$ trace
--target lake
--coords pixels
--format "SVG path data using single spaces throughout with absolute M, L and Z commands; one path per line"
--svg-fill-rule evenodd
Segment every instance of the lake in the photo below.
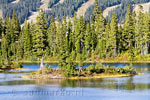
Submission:
M 33 71 L 35 71 L 40 68 L 40 65 L 36 64 L 23 64 L 23 65 L 25 69 L 24 70 L 16 71 L 11 71 L 4 73 L 0 73 L 0 100 L 149 100 L 150 96 L 150 64 L 149 64 L 143 63 L 145 64 L 133 64 L 137 71 L 140 72 L 144 73 L 144 75 L 139 75 L 131 77 L 115 78 L 96 79 L 84 80 L 62 80 L 58 79 L 44 80 L 22 79 L 21 77 L 22 75 L 26 75 Z M 103 64 L 106 65 L 104 66 L 109 65 L 117 67 L 120 66 L 122 67 L 128 64 Z M 56 65 L 54 65 L 48 64 L 54 68 L 59 67 Z M 83 67 L 86 67 L 90 64 L 88 64 Z

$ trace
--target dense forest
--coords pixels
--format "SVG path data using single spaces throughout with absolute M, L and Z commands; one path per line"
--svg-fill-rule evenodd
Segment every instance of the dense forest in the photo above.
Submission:
M 36 20 L 37 20 L 36 24 L 31 23 L 27 23 L 25 20 L 25 25 L 21 28 L 19 24 L 19 20 L 16 15 L 16 11 L 14 9 L 12 17 L 8 16 L 5 21 L 0 20 L 0 53 L 0 57 L 1 63 L 7 63 L 10 61 L 29 60 L 27 61 L 39 60 L 42 56 L 46 61 L 53 58 L 59 60 L 63 64 L 69 56 L 75 61 L 94 61 L 95 59 L 100 60 L 111 60 L 115 58 L 116 61 L 123 60 L 131 61 L 136 60 L 149 60 L 150 48 L 150 17 L 149 13 L 143 13 L 141 12 L 137 15 L 131 12 L 131 7 L 132 6 L 128 5 L 126 14 L 124 24 L 123 26 L 118 26 L 117 17 L 115 13 L 112 14 L 112 19 L 110 23 L 103 17 L 102 10 L 99 10 L 98 1 L 96 0 L 95 6 L 94 8 L 94 12 L 90 21 L 85 21 L 83 17 L 77 18 L 75 13 L 72 21 L 67 21 L 65 16 L 62 21 L 56 24 L 55 19 L 51 16 L 51 21 L 49 26 L 47 20 L 44 16 L 44 13 L 42 9 L 40 10 L 39 15 Z M 142 12 L 142 7 L 141 10 Z
M 7 15 L 12 15 L 14 9 L 15 11 L 16 9 L 16 13 L 19 19 L 19 22 L 22 24 L 25 20 L 26 19 L 30 16 L 33 11 L 38 11 L 40 7 L 41 3 L 42 4 L 41 0 L 21 0 L 17 3 L 10 3 L 15 0 L 0 0 L 0 9 L 2 9 L 3 13 L 3 18 L 5 19 Z M 81 7 L 81 5 L 88 1 L 89 0 L 64 0 L 64 2 L 63 3 L 59 3 L 58 4 L 59 0 L 50 0 L 49 5 L 48 7 L 52 9 L 51 10 L 45 11 L 44 10 L 44 14 L 48 17 L 46 18 L 50 19 L 52 15 L 55 19 L 59 20 L 63 19 L 64 16 L 66 16 L 66 18 L 71 17 L 73 17 L 75 12 Z M 121 6 L 117 8 L 110 12 L 109 11 L 109 16 L 105 19 L 109 21 L 110 21 L 112 17 L 112 13 L 115 12 L 117 16 L 118 20 L 119 23 L 123 24 L 126 12 L 127 5 L 130 4 L 131 6 L 131 10 L 132 10 L 135 4 L 150 2 L 150 0 L 98 0 L 99 3 L 98 4 L 100 8 L 100 9 L 104 10 L 105 9 L 108 7 L 116 5 L 121 4 Z M 85 14 L 85 20 L 92 20 L 90 19 L 94 9 L 94 4 L 87 9 L 87 10 Z

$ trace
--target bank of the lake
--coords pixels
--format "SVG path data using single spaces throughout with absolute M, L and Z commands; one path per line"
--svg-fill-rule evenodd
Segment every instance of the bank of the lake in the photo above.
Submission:
M 73 80 L 86 79 L 94 79 L 109 78 L 118 78 L 125 77 L 129 77 L 137 75 L 143 75 L 143 73 L 137 73 L 135 74 L 103 74 L 92 76 L 84 76 L 86 77 L 81 76 L 67 77 L 59 75 L 55 76 L 56 75 L 50 75 L 46 74 L 44 75 L 40 74 L 32 75 L 27 75 L 21 76 L 22 78 L 27 79 L 38 79 L 42 80 L 57 79 L 69 79 Z
M 118 63 L 150 63 L 150 59 L 149 61 L 138 60 L 136 61 L 130 61 L 126 60 L 124 61 L 110 60 L 101 60 L 97 61 L 93 60 L 94 61 L 84 61 L 85 64 L 89 64 L 102 63 L 115 63 L 113 64 Z M 33 61 L 25 60 L 21 60 L 17 62 L 30 64 L 35 63 L 41 63 L 41 61 Z M 44 60 L 44 63 L 57 64 L 60 62 L 58 60 L 52 61 L 48 60 Z M 79 63 L 79 61 L 75 61 L 73 62 Z

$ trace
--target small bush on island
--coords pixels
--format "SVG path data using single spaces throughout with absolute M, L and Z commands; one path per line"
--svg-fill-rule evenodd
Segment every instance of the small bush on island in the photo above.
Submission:
M 44 69 L 45 73 L 51 73 L 53 70 L 54 69 L 50 66 L 46 65 L 46 67 Z
M 119 67 L 115 68 L 113 65 L 112 67 L 108 66 L 105 67 L 101 64 L 96 64 L 96 66 L 92 65 L 91 65 L 86 68 L 85 69 L 86 73 L 88 74 L 92 74 L 96 73 L 94 74 L 106 73 L 111 74 L 115 73 L 126 74 L 136 73 L 134 70 L 133 65 L 131 64 L 128 66 L 123 67 Z

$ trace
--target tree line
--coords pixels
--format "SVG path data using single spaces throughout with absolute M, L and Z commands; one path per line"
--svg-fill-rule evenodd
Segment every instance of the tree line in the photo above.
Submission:
M 25 20 L 25 25 L 21 28 L 19 24 L 19 20 L 14 9 L 12 17 L 7 16 L 4 22 L 1 18 L 0 21 L 0 57 L 1 63 L 6 63 L 10 61 L 18 61 L 23 59 L 26 60 L 39 60 L 43 56 L 45 59 L 55 57 L 59 60 L 61 65 L 67 62 L 71 64 L 70 60 L 75 61 L 81 61 L 80 63 L 81 65 L 83 61 L 93 59 L 91 60 L 98 59 L 114 58 L 122 56 L 127 53 L 129 60 L 133 60 L 138 55 L 148 55 L 150 52 L 150 13 L 142 13 L 142 7 L 138 14 L 134 13 L 136 12 L 131 13 L 131 7 L 132 6 L 128 5 L 124 23 L 123 25 L 118 25 L 117 17 L 115 13 L 112 14 L 112 18 L 111 22 L 107 22 L 103 15 L 102 10 L 99 10 L 98 1 L 96 1 L 94 9 L 94 13 L 90 21 L 85 21 L 82 15 L 78 19 L 75 12 L 75 14 L 72 21 L 67 21 L 65 16 L 61 22 L 56 23 L 54 18 L 52 16 L 49 24 L 46 18 L 42 9 L 39 11 L 39 15 L 36 19 L 36 24 L 31 23 L 27 23 Z

